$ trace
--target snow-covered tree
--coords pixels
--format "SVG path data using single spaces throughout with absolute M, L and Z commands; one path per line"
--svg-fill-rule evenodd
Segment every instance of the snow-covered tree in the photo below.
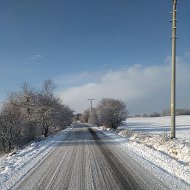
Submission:
M 90 109 L 86 109 L 88 110 L 85 110 L 81 117 L 81 121 L 85 123 L 88 123 L 88 121 L 90 114 Z
M 18 103 L 15 94 L 13 94 L 13 93 L 9 95 L 8 99 L 3 105 L 2 112 L 1 110 L 0 117 L 0 136 L 1 148 L 5 151 L 3 152 L 10 151 L 13 145 L 13 144 L 18 137 L 19 133 L 20 135 L 21 127 L 21 120 L 22 120 L 19 107 L 18 108 Z
M 90 110 L 88 121 L 88 123 L 93 124 L 98 126 L 99 124 L 99 120 L 97 112 L 95 108 L 93 108 L 91 112 Z
M 60 99 L 54 96 L 54 83 L 50 80 L 45 81 L 41 90 L 34 90 L 28 83 L 24 82 L 20 91 L 12 93 L 10 93 L 6 101 L 3 105 L 0 112 L 0 150 L 9 150 L 15 145 L 22 145 L 28 142 L 42 137 L 46 137 L 50 134 L 54 133 L 65 128 L 72 123 L 73 115 L 73 111 L 69 107 L 62 104 Z
M 125 103 L 119 100 L 110 98 L 105 98 L 101 100 L 96 109 L 97 111 L 98 116 L 100 125 L 105 125 L 103 126 L 111 128 L 115 129 L 124 121 L 126 120 L 128 115 L 128 111 L 126 107 Z

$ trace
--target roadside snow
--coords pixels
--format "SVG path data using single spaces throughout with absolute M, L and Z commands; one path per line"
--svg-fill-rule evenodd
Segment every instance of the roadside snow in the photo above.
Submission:
M 115 142 L 120 143 L 122 149 L 128 153 L 132 158 L 146 168 L 147 171 L 149 171 L 155 175 L 160 180 L 165 182 L 170 189 L 177 190 L 189 190 L 190 188 L 190 167 L 182 165 L 182 164 L 168 155 L 164 153 L 151 148 L 139 143 L 133 142 L 126 138 L 119 136 L 115 131 L 111 131 L 99 129 L 106 135 L 107 135 L 115 141 Z
M 137 132 L 129 130 L 123 130 L 118 133 L 121 136 L 126 137 L 128 138 L 130 142 L 138 143 L 139 144 L 143 144 L 150 148 L 154 149 L 168 155 L 174 159 L 178 160 L 181 164 L 186 165 L 190 165 L 190 140 L 188 140 L 176 139 L 172 140 L 167 136 L 152 134 Z
M 177 119 L 178 130 L 177 128 L 177 137 L 180 136 L 180 139 L 170 140 L 168 135 L 170 119 L 169 117 L 151 118 L 131 118 L 127 120 L 127 125 L 119 127 L 118 131 L 110 131 L 102 130 L 103 127 L 100 128 L 102 132 L 111 137 L 115 141 L 121 143 L 121 147 L 129 153 L 129 150 L 133 158 L 140 162 L 160 179 L 167 181 L 170 185 L 171 189 L 187 190 L 190 189 L 190 137 L 190 120 L 190 116 L 179 116 Z M 69 130 L 71 130 L 72 126 L 57 135 L 51 136 L 40 142 L 34 142 L 22 149 L 17 151 L 13 154 L 11 154 L 0 157 L 0 190 L 5 190 L 9 189 L 25 175 L 26 175 L 28 171 L 41 162 L 55 146 L 65 138 Z
M 110 136 L 118 141 L 121 141 L 121 145 L 131 150 L 148 161 L 154 164 L 159 167 L 159 168 L 168 172 L 174 176 L 184 181 L 190 185 L 190 116 L 177 116 L 177 135 L 178 139 L 171 140 L 169 137 L 170 123 L 170 117 L 148 118 L 129 118 L 126 125 L 121 127 L 116 131 L 112 132 L 103 130 L 103 132 Z
M 64 139 L 68 131 L 71 130 L 72 126 L 71 127 L 64 130 L 60 133 L 57 135 L 51 136 L 44 140 L 39 142 L 33 142 L 29 145 L 27 146 L 23 149 L 19 150 L 12 154 L 6 155 L 0 157 L 0 190 L 5 190 L 9 189 L 25 175 L 31 169 L 37 164 L 40 163 L 47 154 L 59 143 Z

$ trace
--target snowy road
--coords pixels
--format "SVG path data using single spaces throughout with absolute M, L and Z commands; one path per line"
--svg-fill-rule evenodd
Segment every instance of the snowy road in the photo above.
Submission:
M 133 160 L 128 153 L 123 151 L 120 147 L 120 144 L 114 141 L 109 137 L 100 132 L 80 124 L 76 124 L 61 144 L 58 145 L 38 166 L 28 173 L 13 189 L 34 190 L 54 190 L 65 189 L 76 190 L 95 189 L 104 190 L 111 189 L 115 190 L 120 189 L 131 190 L 129 189 L 140 190 L 155 190 L 170 189 L 152 173 L 145 168 L 139 163 Z

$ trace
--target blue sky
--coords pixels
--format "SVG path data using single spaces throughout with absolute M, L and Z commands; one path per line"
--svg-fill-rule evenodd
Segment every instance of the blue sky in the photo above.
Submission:
M 139 76 L 138 72 L 145 73 L 140 80 L 145 80 L 146 70 L 157 67 L 159 71 L 162 67 L 167 70 L 170 58 L 171 50 L 171 23 L 168 21 L 171 20 L 171 0 L 161 0 L 159 1 L 147 0 L 54 0 L 0 0 L 0 90 L 0 101 L 4 100 L 8 91 L 19 89 L 22 82 L 26 80 L 34 86 L 38 88 L 45 79 L 53 79 L 57 85 L 57 93 L 62 97 L 63 101 L 79 112 L 87 108 L 88 104 L 84 91 L 91 91 L 86 94 L 95 97 L 97 101 L 103 97 L 112 96 L 124 100 L 129 106 L 132 113 L 162 110 L 168 106 L 169 97 L 168 93 L 170 87 L 168 83 L 163 81 L 164 84 L 168 84 L 167 91 L 160 101 L 165 102 L 160 106 L 149 102 L 148 106 L 140 103 L 150 100 L 150 97 L 155 96 L 155 91 L 146 96 L 135 96 L 141 94 L 138 90 L 139 86 L 136 84 L 136 90 L 132 96 L 137 98 L 132 100 L 120 93 L 129 93 L 130 89 L 127 85 L 127 91 L 121 89 L 128 83 L 124 79 L 129 78 L 129 71 L 135 69 L 133 77 L 133 83 L 135 79 L 135 73 Z M 189 23 L 190 13 L 190 0 L 184 0 L 178 2 L 178 32 L 177 51 L 179 63 L 188 68 L 190 47 L 190 27 Z M 109 85 L 104 84 L 105 76 L 112 74 L 113 77 L 116 71 L 118 83 L 124 82 L 116 95 L 112 88 L 111 77 L 109 82 L 110 86 L 109 93 L 103 92 L 95 87 L 100 88 L 102 83 L 105 90 Z M 179 106 L 190 106 L 189 102 L 183 102 L 185 98 L 179 99 Z M 93 85 L 93 90 L 84 87 Z M 83 105 L 75 104 L 79 101 Z M 121 77 L 125 73 L 127 77 Z M 80 90 L 75 92 L 76 87 Z M 141 86 L 140 82 L 135 82 Z

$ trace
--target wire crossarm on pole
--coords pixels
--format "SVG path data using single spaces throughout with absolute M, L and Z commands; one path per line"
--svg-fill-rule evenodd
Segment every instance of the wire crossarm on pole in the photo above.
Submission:
M 90 102 L 90 112 L 91 110 L 91 113 L 93 108 L 92 103 L 95 99 L 91 99 L 93 98 L 87 100 L 91 101 Z

